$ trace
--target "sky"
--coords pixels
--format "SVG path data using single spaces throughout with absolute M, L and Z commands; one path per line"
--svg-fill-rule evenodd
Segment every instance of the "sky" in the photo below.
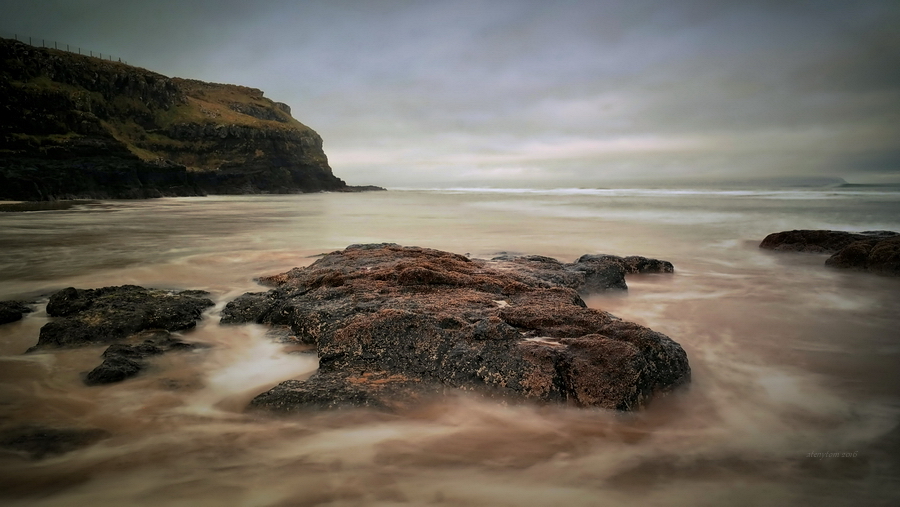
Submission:
M 390 187 L 582 187 L 695 185 L 784 177 L 840 177 L 852 183 L 900 183 L 900 1 L 816 1 L 587 1 L 429 1 L 395 0 L 344 1 L 126 0 L 0 0 L 0 34 L 39 37 L 112 55 L 165 75 L 262 88 L 268 98 L 291 105 L 294 117 L 319 132 L 334 173 L 354 185 L 373 184 Z

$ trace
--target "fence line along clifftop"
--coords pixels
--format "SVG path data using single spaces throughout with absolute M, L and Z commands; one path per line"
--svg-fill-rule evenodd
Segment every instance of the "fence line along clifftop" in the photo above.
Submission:
M 13 33 L 0 32 L 0 37 L 8 39 L 12 39 L 37 47 L 60 50 L 110 61 L 114 61 L 126 64 L 129 62 L 108 53 L 103 53 L 56 41 Z

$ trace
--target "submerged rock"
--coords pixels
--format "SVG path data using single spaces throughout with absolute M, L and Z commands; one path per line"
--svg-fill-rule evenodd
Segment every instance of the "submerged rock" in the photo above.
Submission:
M 900 276 L 900 234 L 890 231 L 867 231 L 859 233 L 853 233 L 841 231 L 815 230 L 795 230 L 770 234 L 760 243 L 760 248 L 782 251 L 825 253 L 834 254 L 825 261 L 825 265 L 832 267 L 860 270 L 888 276 Z
M 84 383 L 88 385 L 98 385 L 118 382 L 137 375 L 148 366 L 146 359 L 172 351 L 194 350 L 201 347 L 201 345 L 181 341 L 165 331 L 152 331 L 139 334 L 130 338 L 134 341 L 144 340 L 134 344 L 124 343 L 116 343 L 107 348 L 103 355 L 104 361 L 85 376 Z
M 250 409 L 260 409 L 283 413 L 299 412 L 312 409 L 328 409 L 358 407 L 364 407 L 392 411 L 412 406 L 426 397 L 440 392 L 440 384 L 433 381 L 424 381 L 419 377 L 387 372 L 382 370 L 368 371 L 349 371 L 319 371 L 307 380 L 291 380 L 285 381 L 253 399 L 250 404 Z
M 214 304 L 203 291 L 169 291 L 127 285 L 95 289 L 84 289 L 66 288 L 52 295 L 47 306 L 47 313 L 56 318 L 42 327 L 38 343 L 28 351 L 57 347 L 74 347 L 91 344 L 116 342 L 141 331 L 150 330 L 178 331 L 193 328 L 201 317 L 202 311 Z
M 4 324 L 14 322 L 22 319 L 24 314 L 32 312 L 32 310 L 29 305 L 21 301 L 12 300 L 10 301 L 0 301 L 0 324 Z
M 0 433 L 0 448 L 24 454 L 32 459 L 42 459 L 46 457 L 63 454 L 91 445 L 110 436 L 109 432 L 99 429 L 57 428 L 51 428 L 39 426 L 24 426 L 5 430 Z
M 569 265 L 543 256 L 501 257 L 490 260 L 470 259 L 461 255 L 424 248 L 379 244 L 354 246 L 324 256 L 311 265 L 260 280 L 276 287 L 266 293 L 247 293 L 228 304 L 223 311 L 222 323 L 255 322 L 289 326 L 299 341 L 317 345 L 321 370 L 307 381 L 288 381 L 257 397 L 250 407 L 281 411 L 353 405 L 390 408 L 449 386 L 501 395 L 623 410 L 638 408 L 653 395 L 689 381 L 691 372 L 684 349 L 666 336 L 599 310 L 587 308 L 577 291 L 585 293 L 625 288 L 624 272 L 672 272 L 671 264 L 651 259 L 588 255 Z

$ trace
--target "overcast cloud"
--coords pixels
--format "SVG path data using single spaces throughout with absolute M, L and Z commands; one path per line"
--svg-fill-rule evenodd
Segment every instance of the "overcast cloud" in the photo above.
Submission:
M 391 186 L 607 186 L 623 184 L 659 185 L 776 176 L 840 176 L 852 182 L 900 182 L 900 1 L 819 2 L 471 1 L 158 1 L 134 2 L 91 0 L 1 2 L 1 31 L 43 37 L 119 56 L 133 64 L 168 75 L 263 88 L 269 98 L 291 104 L 295 118 L 321 133 L 334 173 L 351 183 Z

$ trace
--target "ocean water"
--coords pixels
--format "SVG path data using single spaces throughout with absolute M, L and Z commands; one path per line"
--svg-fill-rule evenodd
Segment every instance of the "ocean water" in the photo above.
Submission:
M 0 450 L 0 504 L 14 506 L 146 506 L 481 505 L 487 506 L 708 505 L 898 505 L 900 493 L 900 279 L 826 269 L 823 255 L 773 253 L 756 247 L 767 233 L 791 229 L 900 230 L 900 192 L 874 189 L 766 190 L 433 189 L 351 194 L 210 197 L 84 203 L 65 210 L 0 214 L 0 299 L 25 298 L 40 301 L 39 310 L 19 322 L 0 326 L 0 429 L 28 424 L 105 429 L 112 436 L 89 447 L 38 461 Z M 285 379 L 308 377 L 317 367 L 314 355 L 291 353 L 256 325 L 219 327 L 217 312 L 239 293 L 261 289 L 253 278 L 312 263 L 316 254 L 368 242 L 393 242 L 490 257 L 502 252 L 548 255 L 569 262 L 586 253 L 651 256 L 673 262 L 675 274 L 628 277 L 629 292 L 587 297 L 587 303 L 666 334 L 686 348 L 693 370 L 693 383 L 633 413 L 497 402 L 458 395 L 401 415 L 352 410 L 278 418 L 242 412 L 250 398 Z M 87 388 L 79 376 L 97 365 L 104 346 L 23 355 L 48 319 L 43 309 L 48 293 L 66 287 L 92 288 L 126 283 L 153 287 L 209 290 L 217 304 L 184 339 L 213 345 L 196 353 L 162 355 L 145 375 L 114 385 Z

